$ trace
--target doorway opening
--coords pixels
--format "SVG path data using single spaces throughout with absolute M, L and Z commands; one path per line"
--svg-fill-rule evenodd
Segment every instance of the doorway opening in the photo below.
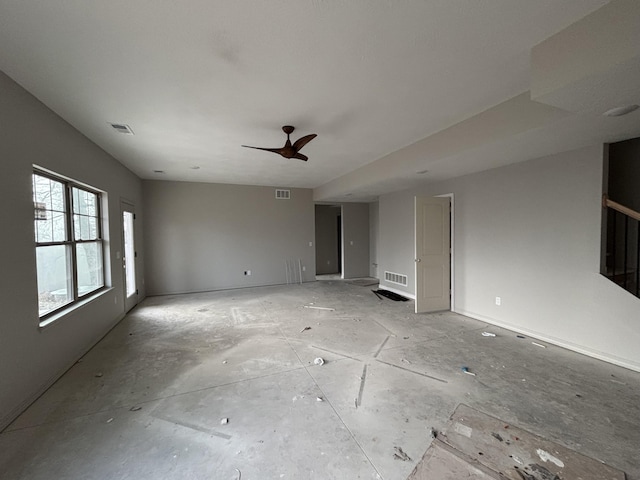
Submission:
M 342 278 L 343 270 L 343 244 L 342 205 L 315 205 L 315 212 L 316 275 L 325 278 Z
M 122 216 L 122 255 L 123 267 L 124 289 L 124 298 L 125 312 L 130 311 L 138 302 L 138 290 L 136 278 L 136 260 L 137 254 L 135 246 L 135 211 L 134 206 L 128 203 L 122 202 L 121 206 Z

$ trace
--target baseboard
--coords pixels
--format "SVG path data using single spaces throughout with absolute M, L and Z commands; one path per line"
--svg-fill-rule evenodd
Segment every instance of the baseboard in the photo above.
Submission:
M 411 299 L 415 301 L 415 294 L 408 293 L 408 292 L 397 289 L 383 285 L 379 285 L 379 288 L 385 290 L 398 294 Z
M 116 319 L 114 323 L 110 326 L 99 336 L 97 340 L 92 343 L 63 368 L 50 377 L 27 398 L 7 414 L 0 418 L 0 433 L 4 431 L 12 422 L 40 397 L 60 378 L 70 369 L 99 342 L 114 328 L 125 318 L 126 314 L 121 314 Z
M 640 364 L 632 361 L 592 349 L 556 338 L 545 335 L 541 333 L 522 328 L 468 311 L 464 310 L 455 310 L 456 313 L 478 320 L 525 335 L 532 338 L 581 354 L 637 372 L 640 372 Z

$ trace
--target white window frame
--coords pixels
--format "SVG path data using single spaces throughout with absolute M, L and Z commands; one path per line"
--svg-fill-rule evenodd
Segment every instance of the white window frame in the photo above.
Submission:
M 63 211 L 43 210 L 41 205 L 36 203 L 35 192 L 33 192 L 34 210 L 34 234 L 35 244 L 34 253 L 37 257 L 39 248 L 54 246 L 64 246 L 67 260 L 67 285 L 66 289 L 67 297 L 60 306 L 41 312 L 40 286 L 38 286 L 38 305 L 40 325 L 44 326 L 52 321 L 65 311 L 107 289 L 105 243 L 103 233 L 103 219 L 102 214 L 104 198 L 103 192 L 81 183 L 34 166 L 32 174 L 32 186 L 38 176 L 63 185 Z M 78 246 L 84 244 L 98 244 L 100 262 L 99 277 L 95 286 L 92 285 L 81 290 L 79 286 L 78 275 Z M 45 217 L 47 212 L 63 214 L 65 221 L 65 236 L 64 240 L 39 241 L 37 223 Z M 73 189 L 95 195 L 95 212 L 91 214 L 75 211 Z M 77 218 L 80 226 L 80 217 L 92 218 L 95 222 L 95 234 L 90 235 L 89 239 L 77 238 L 74 222 Z

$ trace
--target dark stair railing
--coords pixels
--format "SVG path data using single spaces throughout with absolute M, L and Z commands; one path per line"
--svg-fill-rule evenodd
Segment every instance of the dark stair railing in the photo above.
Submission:
M 640 213 L 634 210 L 609 199 L 607 195 L 603 195 L 603 207 L 608 209 L 607 214 L 607 231 L 606 270 L 605 275 L 611 280 L 634 295 L 640 298 Z

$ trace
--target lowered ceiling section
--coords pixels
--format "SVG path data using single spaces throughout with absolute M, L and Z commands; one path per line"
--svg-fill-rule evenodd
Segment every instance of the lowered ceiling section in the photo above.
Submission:
M 592 13 L 534 47 L 531 53 L 531 99 L 575 113 L 601 115 L 611 109 L 640 103 L 640 9 L 638 0 L 616 0 Z

